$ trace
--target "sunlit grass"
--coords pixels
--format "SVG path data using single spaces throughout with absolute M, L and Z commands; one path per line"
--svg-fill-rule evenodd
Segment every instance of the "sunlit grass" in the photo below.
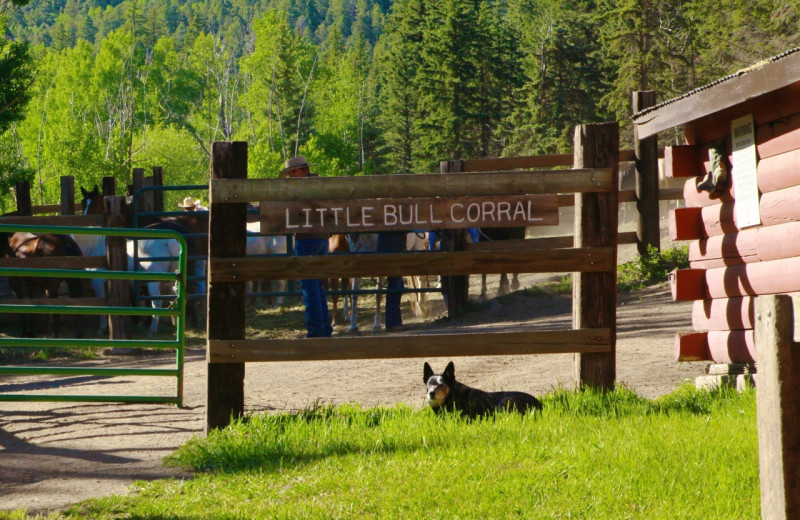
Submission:
M 289 415 L 256 415 L 225 428 L 189 442 L 168 459 L 169 463 L 190 467 L 198 476 L 189 481 L 167 480 L 139 484 L 135 494 L 87 501 L 62 513 L 64 518 L 240 518 L 610 518 L 659 518 L 747 519 L 759 517 L 758 465 L 754 391 L 738 394 L 727 389 L 709 393 L 687 386 L 656 400 L 646 400 L 623 388 L 611 393 L 555 391 L 544 397 L 544 412 L 525 416 L 504 413 L 484 419 L 468 420 L 456 415 L 437 416 L 429 410 L 417 410 L 404 406 L 363 410 L 355 406 L 321 407 Z

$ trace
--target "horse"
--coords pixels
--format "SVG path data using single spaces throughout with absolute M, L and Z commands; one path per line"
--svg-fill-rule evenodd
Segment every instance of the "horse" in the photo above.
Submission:
M 23 232 L 9 233 L 0 233 L 0 256 L 8 258 L 16 258 L 76 256 L 82 256 L 81 250 L 77 243 L 68 235 L 58 234 L 35 234 Z M 59 287 L 62 281 L 66 283 L 70 297 L 79 297 L 83 296 L 81 281 L 75 278 L 9 277 L 9 283 L 11 290 L 17 299 L 35 298 L 43 295 L 50 300 L 58 297 Z M 30 315 L 24 313 L 21 320 L 22 328 L 21 337 L 33 337 L 33 321 Z M 53 337 L 58 337 L 60 330 L 60 315 L 56 313 L 52 315 L 51 330 Z
M 500 228 L 482 228 L 478 230 L 481 240 L 487 240 L 491 241 L 502 240 L 513 240 L 524 239 L 526 234 L 526 227 L 502 227 Z M 512 280 L 510 285 L 507 272 L 500 275 L 500 282 L 497 295 L 502 296 L 512 291 L 518 290 L 520 286 L 518 277 L 518 273 L 512 273 Z M 487 300 L 487 275 L 483 273 L 481 292 L 480 296 L 481 300 Z
M 194 277 L 187 286 L 197 294 L 205 295 L 205 271 L 208 245 L 204 234 L 208 229 L 208 215 L 204 212 L 187 212 L 185 215 L 155 219 L 144 228 L 157 229 L 168 229 L 179 232 L 186 238 L 188 255 L 196 259 L 188 263 L 193 266 Z M 134 270 L 134 248 L 138 258 L 148 258 L 162 256 L 178 256 L 179 246 L 176 241 L 165 239 L 139 239 L 136 249 L 130 239 L 127 244 L 128 262 L 128 270 Z M 81 187 L 83 198 L 81 204 L 84 214 L 97 213 L 102 212 L 102 196 L 96 184 L 91 192 Z M 74 235 L 76 240 L 85 243 L 86 251 L 92 251 L 91 256 L 105 255 L 105 237 L 100 235 Z M 187 317 L 190 325 L 196 328 L 201 326 L 204 314 L 201 303 L 203 299 L 193 299 L 187 301 Z M 154 272 L 164 272 L 168 269 L 175 268 L 175 264 L 167 261 L 147 261 L 138 263 L 144 270 Z M 91 283 L 98 297 L 105 298 L 105 280 L 94 279 Z M 146 285 L 150 297 L 160 297 L 162 292 L 157 283 L 151 282 Z M 107 328 L 107 316 L 101 316 L 101 324 L 97 334 L 104 335 Z M 151 337 L 158 325 L 158 320 L 155 316 L 147 337 Z M 153 307 L 161 307 L 157 301 L 153 299 Z M 126 215 L 130 227 L 131 214 Z M 168 248 L 172 254 L 163 254 Z M 170 247 L 164 246 L 166 242 L 171 242 Z
M 247 233 L 246 252 L 247 256 L 259 256 L 281 254 L 287 254 L 287 242 L 286 237 L 281 235 L 274 236 L 260 235 L 261 226 L 259 221 L 247 222 Z M 286 280 L 270 280 L 270 286 L 269 290 L 272 292 L 285 292 L 286 288 Z M 255 282 L 247 281 L 247 292 L 251 294 L 261 290 L 263 281 Z M 283 304 L 283 295 L 273 298 L 269 298 L 271 306 L 277 308 Z M 259 297 L 253 297 L 252 301 L 257 301 Z
M 352 252 L 373 253 L 377 251 L 378 233 L 362 233 L 352 240 Z M 424 251 L 428 249 L 428 244 L 424 234 L 419 234 L 415 232 L 409 232 L 406 236 L 406 251 Z M 358 331 L 357 320 L 357 304 L 358 296 L 356 292 L 360 286 L 360 278 L 353 278 L 351 282 L 353 292 L 350 317 L 350 331 Z M 412 293 L 412 310 L 416 316 L 427 315 L 429 306 L 424 293 Z M 376 293 L 376 303 L 372 329 L 378 332 L 382 327 L 382 317 L 381 308 L 383 295 L 380 291 Z M 411 287 L 420 288 L 427 286 L 426 277 L 411 277 Z M 376 280 L 379 287 L 385 286 L 386 278 L 382 276 Z
M 342 299 L 342 317 L 341 321 L 339 320 L 338 307 L 339 295 L 335 293 L 331 295 L 333 307 L 333 311 L 331 315 L 332 320 L 332 324 L 341 323 L 346 323 L 351 314 L 352 303 L 353 295 L 345 295 Z M 351 251 L 350 242 L 345 234 L 332 234 L 329 239 L 328 246 L 329 253 L 348 253 Z M 350 278 L 332 278 L 325 281 L 326 291 L 329 287 L 334 291 L 341 289 L 351 288 Z
M 428 316 L 430 313 L 430 303 L 427 299 L 427 294 L 423 292 L 411 292 L 410 295 L 412 313 L 416 316 Z M 429 248 L 427 233 L 421 232 L 411 232 L 407 234 L 406 251 L 427 251 Z M 430 286 L 428 277 L 427 276 L 406 276 L 408 286 L 414 289 L 424 289 Z
M 101 235 L 71 234 L 71 238 L 80 246 L 84 256 L 106 256 L 106 245 L 105 236 Z M 81 187 L 82 198 L 81 205 L 83 215 L 103 213 L 101 192 L 95 184 L 93 191 L 88 191 Z M 92 278 L 90 282 L 97 298 L 105 299 L 106 295 L 105 279 Z M 99 318 L 99 325 L 95 335 L 99 337 L 106 336 L 108 327 L 108 315 L 101 315 Z M 101 270 L 95 268 L 90 270 Z

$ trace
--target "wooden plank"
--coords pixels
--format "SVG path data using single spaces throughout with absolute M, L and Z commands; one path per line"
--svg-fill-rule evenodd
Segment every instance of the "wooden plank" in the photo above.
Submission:
M 749 296 L 786 293 L 800 291 L 800 256 L 775 260 L 705 270 L 706 287 L 710 298 L 722 298 L 736 296 Z
M 0 217 L 0 223 L 7 224 L 38 225 L 86 226 L 103 226 L 105 223 L 105 217 L 101 214 L 90 214 L 92 215 L 42 216 L 22 216 Z
M 557 194 L 547 195 L 524 195 L 497 197 L 403 198 L 344 200 L 329 200 L 276 202 L 264 201 L 260 202 L 261 228 L 262 233 L 283 234 L 300 232 L 307 233 L 339 233 L 363 230 L 371 232 L 391 230 L 450 229 L 465 229 L 471 227 L 510 227 L 552 225 L 558 225 L 558 211 Z
M 800 53 L 795 53 L 781 59 L 769 62 L 747 73 L 697 91 L 683 98 L 674 101 L 648 113 L 635 117 L 633 121 L 641 138 L 655 135 L 659 132 L 692 121 L 696 121 L 735 106 L 743 105 L 748 101 L 763 95 L 768 101 L 775 102 L 775 94 L 765 96 L 800 81 Z M 730 121 L 735 116 L 729 115 L 726 119 Z M 750 109 L 754 114 L 755 110 Z
M 102 193 L 104 197 L 112 196 L 116 196 L 116 181 L 115 177 L 106 176 L 102 178 Z
M 548 249 L 571 248 L 574 243 L 574 237 L 570 235 L 568 236 L 546 237 L 517 240 L 487 241 L 483 241 L 476 243 L 466 243 L 464 251 L 471 251 L 515 250 L 528 249 Z
M 577 269 L 573 276 L 573 328 L 609 328 L 611 332 L 610 343 L 611 347 L 609 353 L 580 353 L 575 355 L 573 366 L 574 377 L 579 387 L 585 385 L 609 390 L 614 388 L 616 376 L 616 313 L 617 293 L 616 274 L 618 219 L 618 204 L 619 124 L 609 123 L 580 125 L 575 128 L 574 149 L 575 168 L 611 167 L 612 171 L 611 185 L 615 188 L 607 193 L 583 193 L 576 195 L 575 216 L 575 246 L 585 248 L 610 248 L 612 269 L 604 272 L 586 273 L 584 269 Z
M 675 334 L 674 349 L 674 357 L 676 362 L 710 361 L 707 343 L 707 332 L 680 332 Z
M 695 177 L 706 174 L 701 157 L 699 147 L 695 145 L 683 145 L 681 146 L 665 146 L 664 157 L 665 178 Z
M 550 168 L 560 166 L 572 166 L 573 162 L 572 154 L 554 154 L 550 155 L 524 156 L 517 157 L 499 158 L 480 159 L 453 161 L 446 161 L 448 164 L 445 171 L 452 172 L 478 172 L 512 170 L 540 168 Z M 459 162 L 456 170 L 450 163 Z
M 638 232 L 634 231 L 630 232 L 626 232 L 618 233 L 617 237 L 617 244 L 640 244 L 639 238 L 638 236 Z
M 55 269 L 77 269 L 100 268 L 107 268 L 106 258 L 103 256 L 94 256 L 90 257 L 80 256 L 60 256 L 58 257 L 40 257 L 18 258 L 0 258 L 0 267 L 6 268 Z
M 528 331 L 480 333 L 475 331 L 462 333 L 433 333 L 354 337 L 245 340 L 208 340 L 208 358 L 210 363 L 235 363 L 239 362 L 377 359 L 429 357 L 442 357 L 560 353 L 604 353 L 610 351 L 610 331 L 606 329 L 581 329 L 561 331 Z
M 673 301 L 687 301 L 704 299 L 708 297 L 706 287 L 705 275 L 706 271 L 701 269 L 679 269 L 672 272 L 670 276 L 670 284 Z
M 732 298 L 706 299 L 694 301 L 692 311 L 692 324 L 694 329 L 698 331 L 723 330 L 741 330 L 754 328 L 754 315 L 755 303 L 752 297 L 734 297 Z
M 153 191 L 153 205 L 154 211 L 160 212 L 164 212 L 164 191 L 160 190 Z M 163 167 L 159 166 L 152 166 L 152 172 L 153 186 L 162 187 L 164 178 Z
M 241 417 L 244 413 L 244 363 L 236 362 L 223 365 L 211 362 L 207 355 L 206 430 L 226 427 L 233 418 Z M 240 340 L 245 338 L 245 280 L 225 281 L 215 280 L 209 275 L 208 291 L 207 340 Z M 223 204 L 211 201 L 209 213 L 209 255 L 234 257 L 246 255 L 246 218 L 247 204 L 242 200 L 234 204 Z M 213 182 L 223 180 L 239 183 L 247 178 L 247 142 L 214 142 L 212 147 L 211 177 Z
M 759 455 L 759 468 L 762 518 L 773 520 L 795 519 L 800 517 L 800 398 L 800 349 L 792 340 L 793 305 L 789 296 L 775 296 L 759 299 L 756 304 L 758 349 L 759 354 L 757 404 L 757 420 Z
M 31 215 L 41 215 L 56 214 L 60 213 L 61 209 L 61 204 L 47 204 L 43 205 L 36 205 L 32 206 L 31 211 Z
M 219 282 L 238 282 L 267 279 L 279 280 L 379 276 L 496 274 L 514 272 L 524 273 L 581 271 L 586 272 L 616 272 L 615 248 L 611 247 L 542 250 L 507 250 L 363 254 L 296 257 L 283 256 L 267 257 L 210 257 L 209 280 Z
M 269 201 L 301 201 L 404 197 L 423 197 L 496 196 L 509 195 L 607 192 L 614 189 L 612 168 L 583 168 L 570 170 L 505 172 L 489 172 L 478 174 L 457 173 L 421 175 L 385 175 L 346 177 L 327 177 L 260 179 L 212 179 L 210 186 L 210 200 L 217 203 L 235 203 Z

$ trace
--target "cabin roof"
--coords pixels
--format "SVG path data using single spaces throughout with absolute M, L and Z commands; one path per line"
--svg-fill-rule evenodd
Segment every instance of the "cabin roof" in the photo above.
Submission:
M 800 82 L 800 46 L 762 61 L 676 97 L 635 113 L 632 117 L 640 138 L 650 137 L 660 131 L 693 121 L 770 92 Z

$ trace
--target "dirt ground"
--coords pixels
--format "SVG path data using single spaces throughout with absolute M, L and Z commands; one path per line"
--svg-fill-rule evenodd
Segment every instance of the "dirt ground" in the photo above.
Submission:
M 0 403 L 0 509 L 26 508 L 33 512 L 54 509 L 88 498 L 127 493 L 133 481 L 189 476 L 176 469 L 164 467 L 160 460 L 193 436 L 203 436 L 205 417 L 205 349 L 189 348 L 186 353 L 184 406 L 62 403 Z M 423 407 L 422 359 L 319 362 L 253 363 L 246 365 L 245 399 L 248 413 L 290 411 L 318 403 L 358 402 L 367 407 L 405 403 L 414 407 Z M 704 374 L 705 364 L 677 364 L 673 358 L 674 332 L 690 330 L 691 302 L 673 303 L 666 284 L 620 297 L 618 307 L 617 380 L 649 399 L 670 392 L 684 380 Z M 455 358 L 457 376 L 464 382 L 487 390 L 514 389 L 541 395 L 558 386 L 572 386 L 572 354 Z M 554 295 L 532 296 L 517 292 L 514 296 L 495 300 L 461 320 L 447 325 L 461 330 L 486 327 L 489 322 L 506 326 L 565 329 L 571 327 L 570 297 Z M 105 378 L 80 376 L 52 379 L 29 376 L 0 376 L 0 392 L 14 393 L 27 392 L 120 395 L 149 392 L 156 396 L 174 393 L 173 379 L 124 377 Z M 93 362 L 105 366 L 169 367 L 175 363 L 165 356 L 110 356 Z M 448 359 L 429 359 L 435 370 L 443 368 Z M 523 288 L 536 280 L 522 277 Z

